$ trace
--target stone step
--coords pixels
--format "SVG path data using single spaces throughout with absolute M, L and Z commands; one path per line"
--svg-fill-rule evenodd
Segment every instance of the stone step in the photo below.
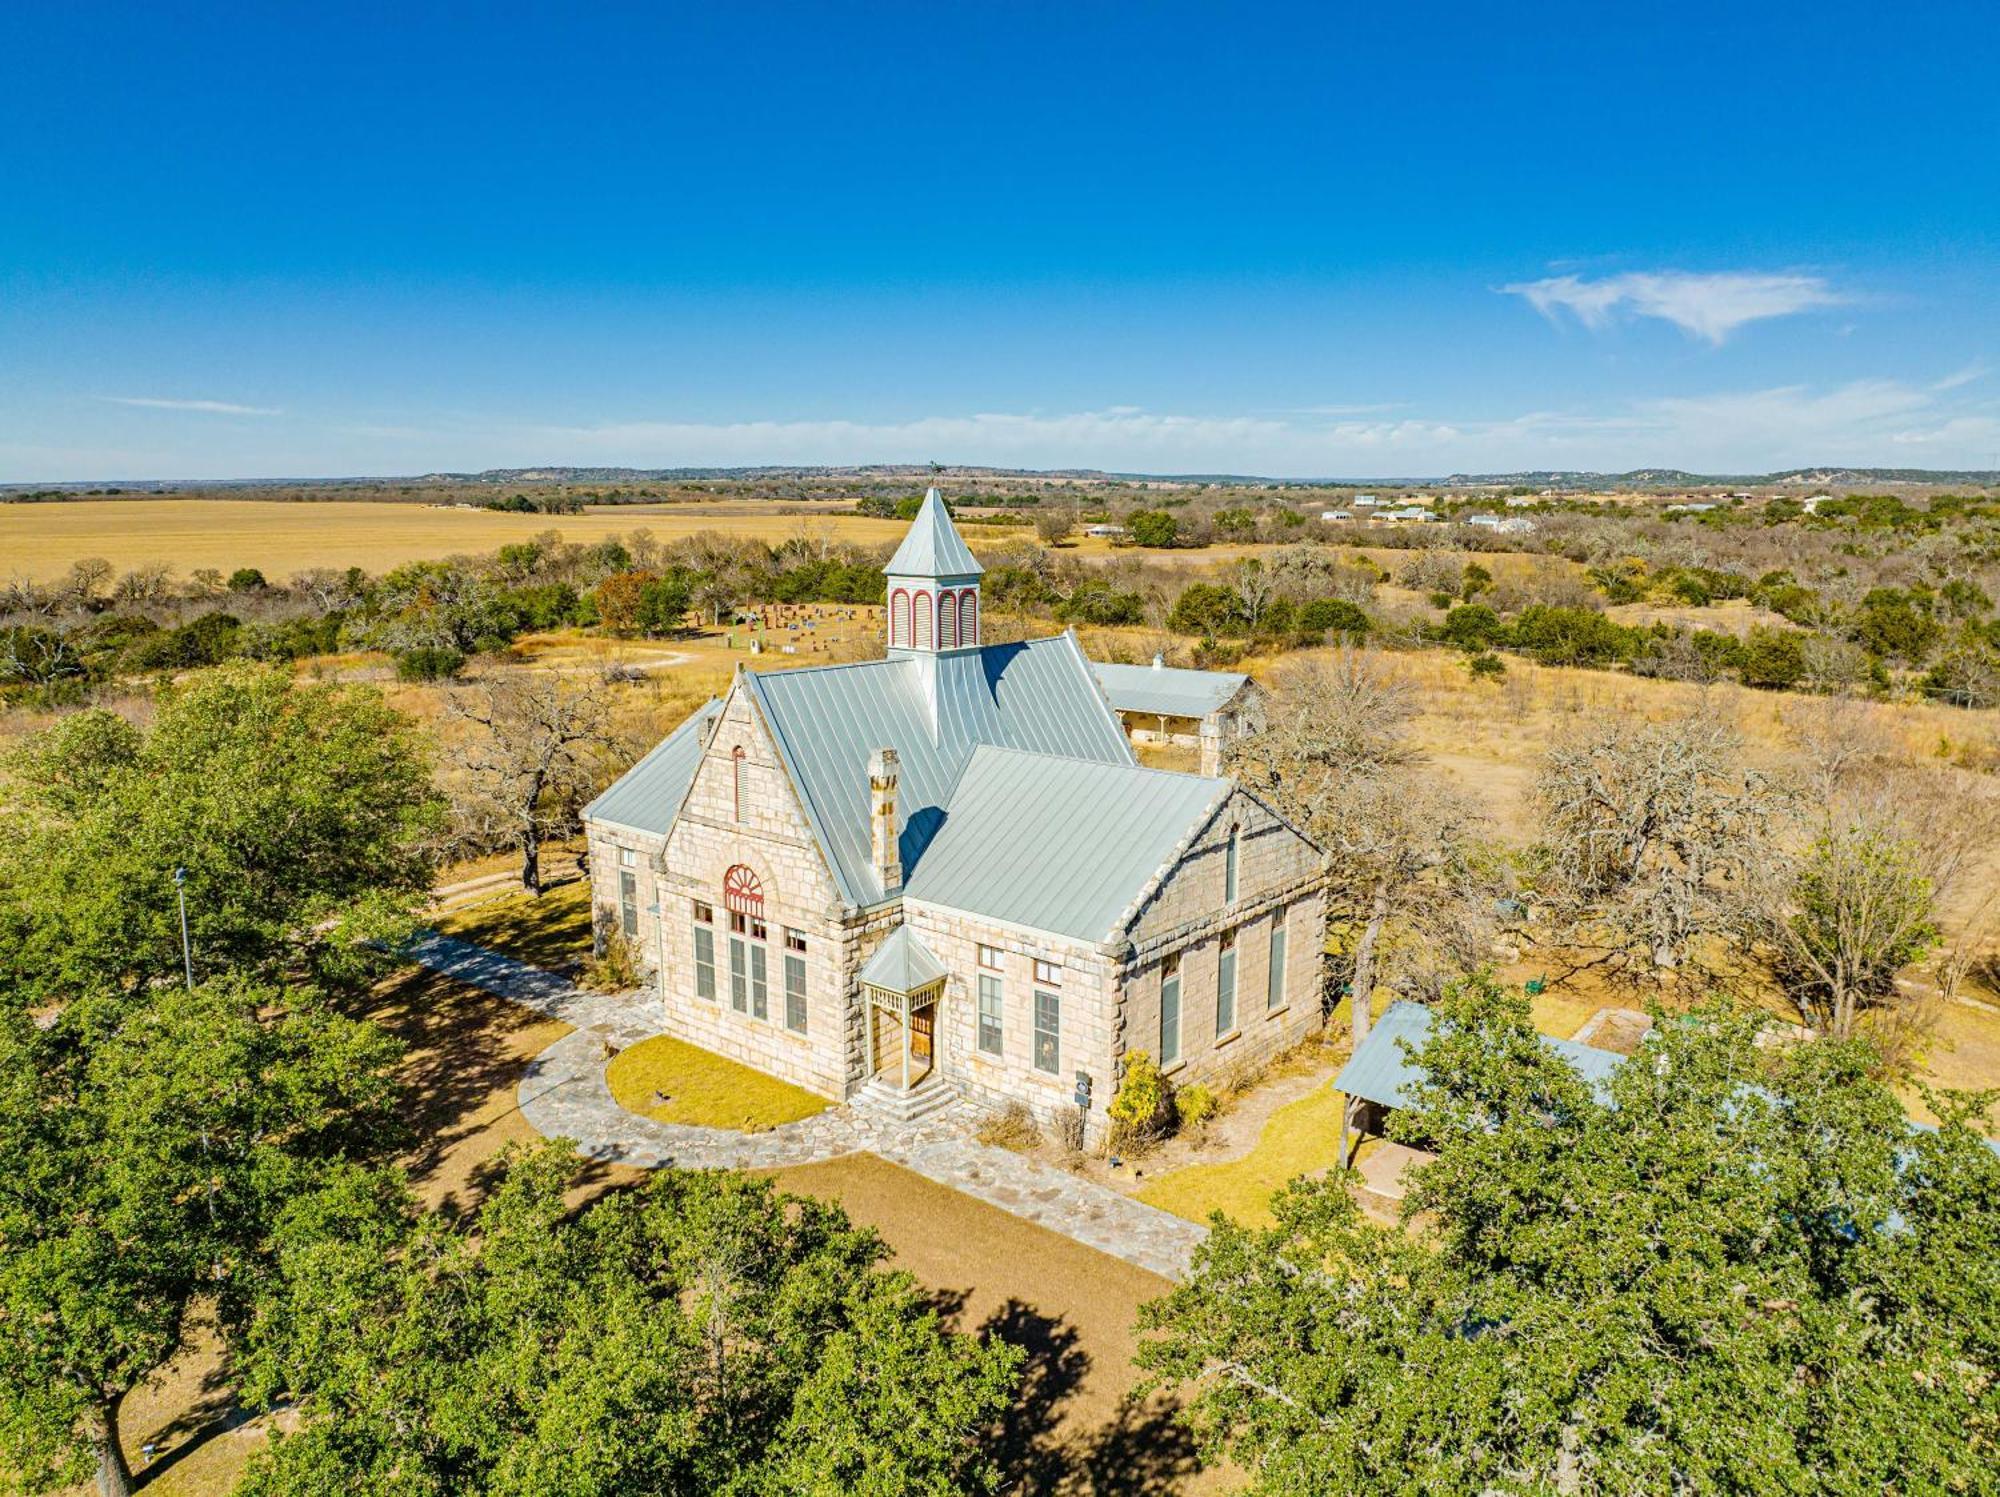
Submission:
M 853 1105 L 876 1116 L 904 1123 L 914 1122 L 941 1110 L 957 1100 L 957 1089 L 935 1072 L 908 1092 L 876 1078 L 869 1081 L 851 1100 Z

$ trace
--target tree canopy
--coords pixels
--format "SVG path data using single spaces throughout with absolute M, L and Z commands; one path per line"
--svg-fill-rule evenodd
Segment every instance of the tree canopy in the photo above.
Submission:
M 1417 1060 L 1430 1079 L 1391 1131 L 1437 1151 L 1413 1176 L 1404 1230 L 1365 1222 L 1340 1177 L 1297 1183 L 1278 1198 L 1276 1227 L 1251 1232 L 1218 1219 L 1187 1284 L 1147 1308 L 1144 1366 L 1192 1393 L 1191 1416 L 1207 1454 L 1229 1453 L 1251 1473 L 1253 1493 L 1739 1492 L 1993 1491 L 2000 1440 L 2000 1158 L 1972 1129 L 1977 1099 L 1941 1099 L 1943 1129 L 1911 1130 L 1893 1094 L 1867 1078 L 1868 1052 L 1857 1044 L 1817 1040 L 1771 1056 L 1755 1044 L 1757 1017 L 1718 1007 L 1666 1023 L 1600 1096 L 1535 1035 L 1525 1001 L 1480 978 L 1453 990 Z
M 159 691 L 151 724 L 141 727 L 103 710 L 77 711 L 29 740 L 10 758 L 0 809 L 0 984 L 24 1005 L 55 1003 L 181 976 L 182 958 L 174 869 L 185 868 L 188 922 L 197 976 L 224 971 L 335 977 L 369 954 L 365 941 L 393 931 L 430 886 L 429 838 L 442 817 L 425 753 L 410 722 L 369 689 L 301 684 L 287 671 L 240 665 L 197 674 Z
M 330 1491 L 587 1497 L 591 1494 L 941 1494 L 993 1490 L 998 1474 L 983 1436 L 1014 1395 L 1022 1352 L 1003 1341 L 949 1333 L 908 1274 L 883 1271 L 884 1245 L 830 1204 L 780 1194 L 767 1182 L 736 1174 L 660 1171 L 642 1187 L 571 1214 L 563 1200 L 577 1167 L 565 1143 L 515 1156 L 469 1232 L 406 1216 L 392 1236 L 378 1232 L 380 1196 L 364 1179 L 340 1207 L 316 1200 L 282 1233 L 294 1294 L 258 1331 L 256 1393 L 304 1392 L 301 1427 L 259 1461 L 242 1490 L 250 1497 L 316 1497 Z

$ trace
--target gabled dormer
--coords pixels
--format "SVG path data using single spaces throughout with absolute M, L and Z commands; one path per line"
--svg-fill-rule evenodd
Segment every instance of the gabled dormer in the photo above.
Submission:
M 885 568 L 888 592 L 888 649 L 891 655 L 918 653 L 931 655 L 980 647 L 980 612 L 979 579 L 984 571 L 956 530 L 937 488 L 929 489 L 912 527 Z

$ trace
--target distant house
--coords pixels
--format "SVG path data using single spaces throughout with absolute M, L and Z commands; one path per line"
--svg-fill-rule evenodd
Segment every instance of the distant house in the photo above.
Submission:
M 1351 506 L 1359 508 L 1369 508 L 1378 506 L 1381 502 L 1375 494 L 1358 494 L 1352 499 Z
M 1534 532 L 1537 528 L 1535 521 L 1524 517 L 1515 516 L 1502 519 L 1494 528 L 1498 534 L 1524 534 Z
M 1126 538 L 1128 533 L 1124 527 L 1114 524 L 1094 524 L 1086 527 L 1084 532 L 1087 537 L 1117 540 Z
M 1157 653 L 1149 666 L 1094 663 L 1092 668 L 1107 699 L 1134 742 L 1200 747 L 1200 773 L 1221 775 L 1227 742 L 1261 728 L 1265 717 L 1264 691 L 1245 674 L 1168 667 Z
M 1353 514 L 1347 511 L 1329 510 L 1321 513 L 1320 518 L 1323 523 L 1351 523 L 1354 519 Z
M 1462 517 L 1461 524 L 1471 527 L 1497 530 L 1501 523 L 1500 517 L 1492 514 L 1480 513 Z
M 1719 508 L 1718 504 L 1710 502 L 1682 502 L 1668 505 L 1665 511 L 1669 513 L 1703 513 L 1713 511 Z
M 1380 521 L 1395 523 L 1428 523 L 1436 518 L 1432 512 L 1417 506 L 1408 506 L 1401 509 L 1382 511 L 1376 518 Z
M 1537 496 L 1514 495 L 1507 498 L 1505 502 L 1508 508 L 1523 508 L 1532 506 L 1541 501 Z

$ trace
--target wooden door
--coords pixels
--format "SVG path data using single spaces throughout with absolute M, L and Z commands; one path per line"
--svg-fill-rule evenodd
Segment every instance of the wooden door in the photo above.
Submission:
M 911 1033 L 910 1038 L 912 1061 L 921 1063 L 927 1068 L 933 1058 L 934 1017 L 935 1009 L 933 1004 L 928 1004 L 914 1010 L 910 1016 Z

